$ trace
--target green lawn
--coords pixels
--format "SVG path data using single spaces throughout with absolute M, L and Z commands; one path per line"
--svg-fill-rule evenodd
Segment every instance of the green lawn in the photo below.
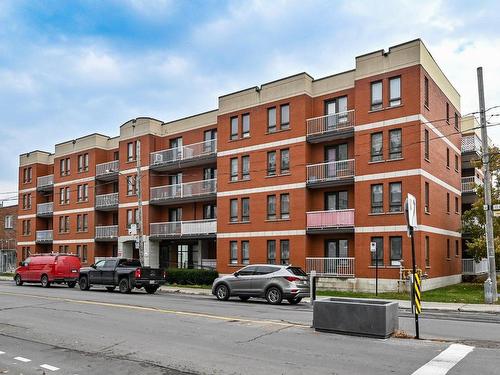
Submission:
M 484 303 L 483 283 L 463 283 L 449 286 L 428 291 L 422 293 L 422 301 L 437 302 L 460 303 L 464 303 L 477 304 Z M 316 293 L 320 296 L 352 297 L 361 298 L 374 298 L 387 299 L 410 300 L 410 296 L 409 293 L 398 293 L 394 292 L 388 293 L 379 293 L 377 298 L 374 293 L 360 293 L 352 292 L 330 291 L 319 291 Z
M 0 276 L 12 277 L 15 275 L 12 273 L 0 273 Z

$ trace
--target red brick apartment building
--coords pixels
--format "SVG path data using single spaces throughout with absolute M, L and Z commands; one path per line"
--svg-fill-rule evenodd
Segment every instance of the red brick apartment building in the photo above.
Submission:
M 460 209 L 461 205 L 460 96 L 419 39 L 355 58 L 355 69 L 318 79 L 303 73 L 219 97 L 218 109 L 167 123 L 150 118 L 137 118 L 122 125 L 116 138 L 95 134 L 56 145 L 54 154 L 36 151 L 20 155 L 18 242 L 18 256 L 24 259 L 30 252 L 67 251 L 80 254 L 84 263 L 92 263 L 95 258 L 114 255 L 137 256 L 133 237 L 127 229 L 135 221 L 138 204 L 134 180 L 136 165 L 135 144 L 140 141 L 140 152 L 146 263 L 152 266 L 185 267 L 215 266 L 222 273 L 232 272 L 249 263 L 289 263 L 333 277 L 338 287 L 368 290 L 374 285 L 375 261 L 379 264 L 380 289 L 397 289 L 401 268 L 411 267 L 410 241 L 406 234 L 403 204 L 408 192 L 418 198 L 418 226 L 416 233 L 417 264 L 428 277 L 423 286 L 428 289 L 461 281 Z M 370 253 L 370 242 L 377 242 L 377 253 Z
M 3 206 L 0 201 L 0 273 L 7 272 L 11 272 L 16 265 L 16 233 L 17 213 L 18 209 L 17 205 L 7 206 Z

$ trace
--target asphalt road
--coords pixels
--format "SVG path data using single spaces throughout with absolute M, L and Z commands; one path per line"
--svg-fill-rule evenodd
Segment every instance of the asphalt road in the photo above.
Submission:
M 220 302 L 211 297 L 164 294 L 148 295 L 139 291 L 128 296 L 96 289 L 86 292 L 57 286 L 46 289 L 36 286 L 17 287 L 11 282 L 0 282 L 0 374 L 168 374 L 412 374 L 419 369 L 418 374 L 498 374 L 500 366 L 500 316 L 487 314 L 445 313 L 425 313 L 421 320 L 421 336 L 428 340 L 397 339 L 380 340 L 315 332 L 311 327 L 312 312 L 308 304 L 271 306 L 259 301 L 242 302 L 238 301 Z M 411 334 L 413 330 L 413 318 L 402 310 L 399 327 Z M 449 372 L 436 372 L 436 364 L 441 368 L 448 363 Z M 465 345 L 453 345 L 454 341 Z

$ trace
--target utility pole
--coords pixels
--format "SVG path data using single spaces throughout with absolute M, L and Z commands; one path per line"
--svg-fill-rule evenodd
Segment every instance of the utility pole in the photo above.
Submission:
M 136 160 L 137 172 L 135 180 L 136 184 L 136 189 L 138 200 L 138 218 L 137 216 L 138 224 L 138 238 L 139 256 L 141 264 L 144 266 L 144 251 L 143 228 L 143 223 L 142 200 L 142 192 L 141 169 L 141 155 L 140 140 L 137 140 L 136 147 Z
M 480 114 L 480 119 L 482 143 L 482 158 L 484 178 L 484 196 L 486 223 L 486 236 L 487 252 L 489 263 L 489 279 L 485 283 L 485 303 L 494 303 L 498 300 L 498 296 L 496 274 L 495 256 L 494 251 L 492 206 L 491 191 L 490 157 L 489 153 L 486 121 L 484 91 L 482 66 L 477 68 L 478 87 Z M 491 301 L 487 297 L 489 293 L 488 289 L 491 284 Z

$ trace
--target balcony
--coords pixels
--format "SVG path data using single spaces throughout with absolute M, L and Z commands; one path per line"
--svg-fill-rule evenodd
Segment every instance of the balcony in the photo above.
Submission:
M 116 179 L 118 178 L 119 170 L 119 160 L 113 160 L 113 161 L 102 163 L 96 165 L 96 174 L 95 178 L 99 180 L 107 181 Z
M 54 175 L 52 174 L 53 175 L 49 175 L 38 177 L 37 180 L 37 191 L 42 192 L 48 191 L 52 191 L 54 186 Z
M 37 217 L 51 217 L 53 214 L 53 202 L 49 202 L 45 203 L 37 204 Z
M 318 188 L 343 185 L 352 184 L 354 183 L 355 163 L 354 159 L 349 159 L 347 160 L 335 161 L 316 164 L 307 166 L 307 187 L 312 188 Z
M 36 243 L 44 244 L 48 243 L 52 243 L 53 239 L 53 230 L 38 230 L 40 231 L 36 231 Z
M 212 179 L 208 180 L 205 180 L 187 183 L 155 187 L 151 188 L 150 201 L 151 204 L 165 205 L 170 204 L 194 202 L 194 201 L 198 202 L 214 200 L 216 199 L 217 184 L 217 179 Z
M 157 239 L 170 238 L 216 238 L 217 221 L 213 218 L 208 220 L 179 221 L 175 222 L 153 223 L 150 224 L 150 236 Z
M 95 240 L 98 241 L 116 241 L 118 237 L 118 225 L 112 225 L 108 226 L 96 226 L 95 229 Z
M 477 262 L 473 259 L 462 259 L 462 274 L 465 275 L 478 275 L 485 274 L 489 272 L 489 266 L 488 259 L 484 258 Z
M 109 193 L 111 194 L 96 195 L 95 202 L 95 208 L 96 210 L 107 211 L 114 210 L 118 209 L 118 204 L 119 200 L 118 193 Z
M 319 211 L 307 212 L 307 234 L 336 233 L 354 233 L 354 209 L 346 209 L 344 210 L 335 210 Z
M 217 139 L 205 141 L 161 151 L 150 153 L 150 169 L 160 171 L 174 170 L 192 166 L 216 163 L 217 145 Z
M 307 119 L 307 141 L 311 143 L 317 143 L 348 138 L 354 136 L 354 110 L 328 115 Z
M 478 177 L 474 176 L 470 176 L 468 177 L 462 177 L 461 181 L 462 193 L 469 194 L 475 194 L 477 186 L 482 186 L 485 184 Z
M 480 155 L 482 151 L 482 144 L 481 140 L 477 135 L 474 134 L 470 135 L 462 136 L 461 149 L 462 154 L 467 153 L 475 153 L 479 155 Z
M 354 265 L 355 261 L 355 257 L 333 257 L 329 258 L 323 257 L 316 257 L 312 258 L 308 257 L 306 260 L 306 272 L 309 273 L 314 270 L 318 276 L 326 276 L 347 278 L 351 278 L 355 276 Z

